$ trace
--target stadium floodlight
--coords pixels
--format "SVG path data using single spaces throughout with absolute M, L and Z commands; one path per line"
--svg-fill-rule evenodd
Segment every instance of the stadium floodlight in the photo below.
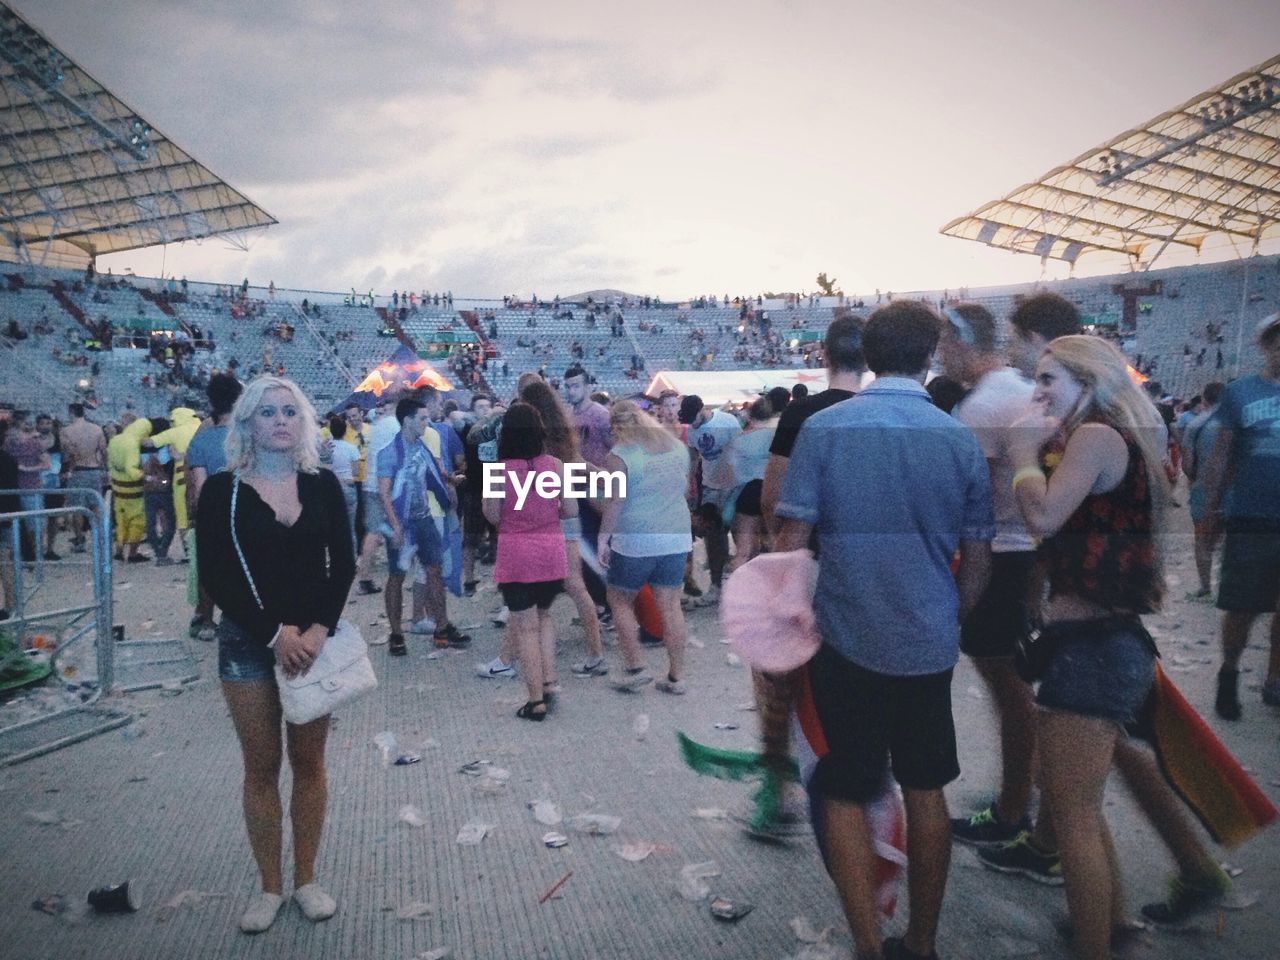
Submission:
M 1276 56 L 1060 165 L 1038 179 L 945 224 L 940 232 L 992 246 L 1074 264 L 1083 254 L 1097 252 L 1125 257 L 1133 269 L 1150 267 L 1171 245 L 1198 257 L 1208 240 L 1229 245 L 1239 256 L 1258 252 L 1264 244 L 1280 237 L 1280 56 Z
M 256 229 L 276 223 L 275 219 L 150 125 L 139 112 L 103 86 L 2 0 L 0 2 L 0 259 L 81 267 L 92 257 L 117 251 Z
M 1273 84 L 1265 85 L 1255 77 L 1233 93 L 1223 93 L 1218 104 L 1201 108 L 1201 129 L 1180 139 L 1171 141 L 1163 146 L 1144 155 L 1124 158 L 1125 162 L 1116 163 L 1117 156 L 1113 153 L 1108 172 L 1097 180 L 1099 187 L 1106 187 L 1145 167 L 1185 150 L 1213 135 L 1232 127 L 1245 118 L 1280 105 L 1280 89 Z
M 70 64 L 61 52 L 6 7 L 0 20 L 0 58 L 12 68 L 15 82 L 29 89 L 33 87 L 59 103 L 73 115 L 91 127 L 107 140 L 142 162 L 149 158 L 149 142 L 140 130 L 131 130 L 111 116 L 102 116 L 93 100 L 77 97 L 66 90 L 65 70 Z

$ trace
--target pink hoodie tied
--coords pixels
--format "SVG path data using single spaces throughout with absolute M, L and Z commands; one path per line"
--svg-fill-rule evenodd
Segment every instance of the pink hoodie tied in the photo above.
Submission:
M 820 645 L 812 604 L 819 567 L 809 550 L 799 550 L 785 553 L 760 554 L 741 567 L 724 584 L 720 610 L 722 629 L 734 650 L 753 667 L 767 672 L 778 673 L 796 669 L 813 657 Z

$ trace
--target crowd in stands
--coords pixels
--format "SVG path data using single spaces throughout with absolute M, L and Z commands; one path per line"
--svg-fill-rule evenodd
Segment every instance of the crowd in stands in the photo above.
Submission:
M 334 402 L 341 397 L 329 373 L 334 367 L 353 384 L 395 348 L 393 341 L 426 343 L 440 323 L 459 330 L 469 326 L 481 340 L 483 355 L 459 349 L 452 367 L 463 387 L 509 389 L 515 372 L 530 365 L 554 370 L 576 359 L 593 365 L 606 388 L 623 392 L 656 371 L 821 366 L 817 345 L 829 322 L 843 310 L 891 302 L 897 295 L 880 291 L 867 298 L 794 294 L 776 296 L 700 296 L 678 305 L 654 297 L 599 293 L 576 300 L 505 297 L 502 305 L 455 309 L 451 293 L 396 291 L 389 296 L 327 294 L 298 295 L 248 284 L 202 284 L 172 277 L 163 279 L 13 268 L 0 291 L 0 348 L 11 349 L 20 360 L 0 375 L 0 384 L 19 399 L 36 389 L 68 401 L 77 398 L 120 405 L 133 389 L 148 412 L 162 412 L 174 393 L 199 389 L 212 371 L 234 368 L 242 375 L 269 369 L 258 361 L 264 341 L 280 346 L 273 365 Z M 1087 329 L 1120 345 L 1135 367 L 1184 397 L 1239 369 L 1241 332 L 1280 292 L 1280 258 L 1260 258 L 1250 267 L 1227 264 L 1164 271 L 1137 294 L 1125 293 L 1124 277 L 1042 284 L 1065 293 L 1082 309 Z M 998 290 L 948 290 L 920 298 L 944 306 L 960 297 L 984 303 L 1000 315 L 1036 288 L 1006 288 Z M 175 375 L 155 337 L 175 341 Z M 1009 336 L 1003 321 L 998 336 Z

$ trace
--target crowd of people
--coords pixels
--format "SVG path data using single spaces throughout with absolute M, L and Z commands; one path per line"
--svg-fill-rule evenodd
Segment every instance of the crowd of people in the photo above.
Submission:
M 820 349 L 830 383 L 822 393 L 777 388 L 737 409 L 674 393 L 610 401 L 576 362 L 552 386 L 544 371 L 522 373 L 510 399 L 473 393 L 465 408 L 429 387 L 383 391 L 368 409 L 354 401 L 322 422 L 298 385 L 280 377 L 210 376 L 203 410 L 178 406 L 165 419 L 130 416 L 100 428 L 72 403 L 67 424 L 16 410 L 0 422 L 0 489 L 88 488 L 109 493 L 117 560 L 189 564 L 190 635 L 219 645 L 219 673 L 244 755 L 244 815 L 263 890 L 240 920 L 246 933 L 267 930 L 283 902 L 279 775 L 285 744 L 293 771 L 294 896 L 308 918 L 322 921 L 337 909 L 313 874 L 325 810 L 324 751 L 328 718 L 282 730 L 273 669 L 305 671 L 336 626 L 350 590 L 383 595 L 389 631 L 368 639 L 400 658 L 419 635 L 437 647 L 467 648 L 472 640 L 450 621 L 449 596 L 474 596 L 485 563 L 502 595 L 503 646 L 480 676 L 522 678 L 528 696 L 517 718 L 546 722 L 561 697 L 550 608 L 562 592 L 575 604 L 587 651 L 571 672 L 633 694 L 649 686 L 674 697 L 697 691 L 685 665 L 686 610 L 720 605 L 724 581 L 762 552 L 813 551 L 819 568 L 813 606 L 822 646 L 808 664 L 788 674 L 755 672 L 765 759 L 782 760 L 790 749 L 787 716 L 798 711 L 815 723 L 822 747 L 806 777 L 813 826 L 862 959 L 932 957 L 953 841 L 975 845 L 986 866 L 1065 886 L 1078 956 L 1104 958 L 1127 921 L 1119 869 L 1103 813 L 1103 784 L 1115 764 L 1179 867 L 1167 900 L 1142 908 L 1148 919 L 1171 922 L 1216 902 L 1231 886 L 1137 736 L 1153 686 L 1154 642 L 1141 621 L 1165 600 L 1161 553 L 1178 469 L 1187 475 L 1200 584 L 1188 600 L 1212 599 L 1212 557 L 1221 538 L 1222 663 L 1214 708 L 1226 720 L 1241 719 L 1238 667 L 1256 619 L 1271 614 L 1271 653 L 1261 699 L 1280 706 L 1280 455 L 1280 313 L 1266 318 L 1255 334 L 1264 369 L 1180 404 L 1143 387 L 1111 342 L 1085 334 L 1070 302 L 1044 293 L 1015 307 L 1008 348 L 996 346 L 996 318 L 981 305 L 891 301 L 864 319 L 845 313 L 829 325 Z M 1001 783 L 990 805 L 951 820 L 942 790 L 960 774 L 949 686 L 960 653 L 971 658 L 997 709 Z M 903 938 L 881 939 L 866 811 L 891 776 L 903 790 L 908 828 L 909 925 Z M 579 498 L 533 475 L 566 476 L 576 463 L 626 482 Z M 57 523 L 22 522 L 24 559 L 60 560 Z M 763 834 L 809 818 L 780 802 L 752 828 Z M 1031 674 L 1019 658 L 1031 622 L 1049 651 Z M 700 589 L 692 562 L 694 537 L 704 539 L 711 586 Z M 652 676 L 642 655 L 645 643 L 665 649 L 665 671 Z M 500 494 L 486 488 L 486 470 L 496 466 L 507 479 Z M 616 628 L 618 662 L 610 665 L 601 635 Z M 37 509 L 41 498 L 24 496 L 4 509 Z M 85 550 L 84 529 L 70 529 L 71 550 Z

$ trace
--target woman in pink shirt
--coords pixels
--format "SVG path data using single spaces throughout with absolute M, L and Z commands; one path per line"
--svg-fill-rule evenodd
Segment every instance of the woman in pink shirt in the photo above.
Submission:
M 529 403 L 515 402 L 506 410 L 496 452 L 504 471 L 503 496 L 483 499 L 483 515 L 499 530 L 494 576 L 510 613 L 509 626 L 514 635 L 529 699 L 516 716 L 538 722 L 546 719 L 547 697 L 557 692 L 554 676 L 554 627 L 548 611 L 555 597 L 563 590 L 566 567 L 564 538 L 559 520 L 577 515 L 576 502 L 561 497 L 559 484 L 554 496 L 543 496 L 527 474 L 563 476 L 562 461 L 545 453 L 545 428 L 539 414 Z M 528 491 L 521 503 L 517 489 Z

